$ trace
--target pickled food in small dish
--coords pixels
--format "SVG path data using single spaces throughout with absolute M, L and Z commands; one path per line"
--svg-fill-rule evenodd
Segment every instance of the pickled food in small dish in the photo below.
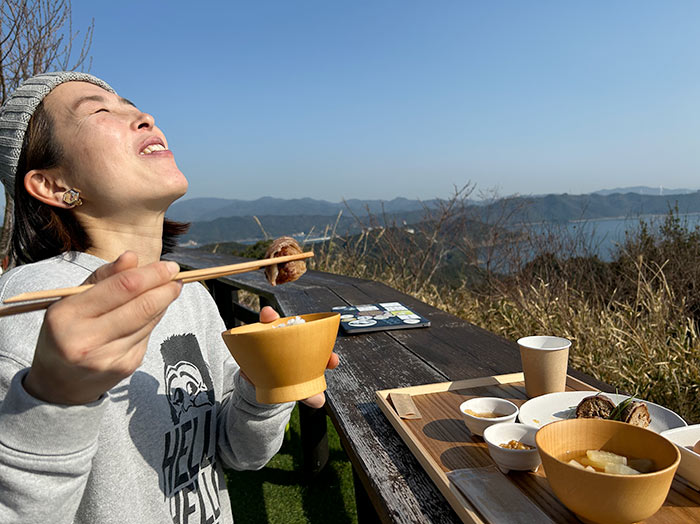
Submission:
M 506 415 L 490 412 L 476 412 L 468 408 L 463 410 L 466 414 L 476 417 L 481 418 L 498 418 Z
M 513 439 L 508 442 L 499 444 L 499 446 L 506 449 L 521 450 L 530 450 L 534 449 L 534 447 L 514 439 Z

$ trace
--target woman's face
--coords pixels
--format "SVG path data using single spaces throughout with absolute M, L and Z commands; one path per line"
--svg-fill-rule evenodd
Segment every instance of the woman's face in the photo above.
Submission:
M 138 216 L 143 211 L 161 212 L 187 191 L 187 181 L 178 168 L 161 130 L 155 126 L 153 117 L 141 111 L 128 101 L 93 84 L 85 82 L 67 82 L 56 87 L 45 99 L 45 106 L 53 122 L 54 135 L 62 150 L 61 175 L 67 184 L 80 190 L 85 205 L 80 211 L 96 216 Z

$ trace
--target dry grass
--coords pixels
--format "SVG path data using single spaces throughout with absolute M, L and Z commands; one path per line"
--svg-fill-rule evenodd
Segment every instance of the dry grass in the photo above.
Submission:
M 543 281 L 509 296 L 480 296 L 464 290 L 420 297 L 428 302 L 452 312 L 468 321 L 512 340 L 528 334 L 554 334 L 566 337 L 573 341 L 570 364 L 574 367 L 613 385 L 622 392 L 633 393 L 674 410 L 690 423 L 700 423 L 700 345 L 694 320 L 685 315 L 682 301 L 676 301 L 665 285 L 663 273 L 657 273 L 652 280 L 641 280 L 636 302 L 630 303 L 613 300 L 601 307 L 576 290 L 571 288 L 553 293 L 551 287 Z
M 663 405 L 677 412 L 689 423 L 700 423 L 700 340 L 698 336 L 698 321 L 688 303 L 698 301 L 688 293 L 700 286 L 689 285 L 687 279 L 681 287 L 668 284 L 679 276 L 676 270 L 668 279 L 663 258 L 644 256 L 645 249 L 628 249 L 611 265 L 586 257 L 565 262 L 556 259 L 545 268 L 513 264 L 520 270 L 513 276 L 487 275 L 485 286 L 443 286 L 433 282 L 436 267 L 428 268 L 424 281 L 416 282 L 397 267 L 396 259 L 410 266 L 422 263 L 429 255 L 407 251 L 369 260 L 367 245 L 389 236 L 365 233 L 353 243 L 338 238 L 322 247 L 316 258 L 316 269 L 352 276 L 376 279 L 511 340 L 534 334 L 556 334 L 573 340 L 571 365 L 626 392 Z M 669 235 L 662 231 L 661 245 L 669 242 Z M 666 257 L 678 251 L 666 245 Z M 648 245 L 649 239 L 647 230 L 643 239 Z M 550 263 L 551 254 L 542 253 Z M 551 246 L 551 238 L 545 244 Z
M 237 302 L 242 305 L 247 307 L 252 310 L 258 312 L 260 311 L 260 297 L 254 293 L 239 289 L 238 292 L 238 298 Z

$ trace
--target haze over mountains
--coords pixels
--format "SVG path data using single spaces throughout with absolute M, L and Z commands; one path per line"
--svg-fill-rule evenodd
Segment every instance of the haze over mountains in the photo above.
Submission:
M 264 237 L 263 229 L 270 236 L 295 235 L 319 237 L 334 229 L 340 235 L 354 234 L 370 224 L 369 214 L 380 218 L 379 223 L 395 224 L 408 226 L 425 220 L 426 209 L 434 209 L 441 201 L 436 199 L 425 201 L 397 198 L 387 201 L 354 199 L 338 203 L 308 198 L 296 199 L 284 199 L 265 197 L 252 201 L 211 198 L 196 198 L 174 203 L 167 214 L 170 219 L 192 222 L 191 230 L 182 240 L 196 244 L 231 241 L 253 241 Z M 508 216 L 510 224 L 540 222 L 562 222 L 608 218 L 626 218 L 667 213 L 670 209 L 677 208 L 679 213 L 700 213 L 700 192 L 688 189 L 666 189 L 642 187 L 600 191 L 584 195 L 556 195 L 507 197 L 493 202 L 468 201 L 466 211 L 471 219 L 490 222 L 499 216 Z
M 635 186 L 624 188 L 606 189 L 593 192 L 592 194 L 609 195 L 616 193 L 636 193 L 646 195 L 651 195 L 658 196 L 694 193 L 699 190 L 693 189 L 687 189 L 683 188 L 671 189 L 660 186 L 655 188 L 644 186 Z
M 255 200 L 246 200 L 215 198 L 194 198 L 176 202 L 169 209 L 168 216 L 174 220 L 189 221 L 209 221 L 224 217 L 263 216 L 271 215 L 280 216 L 310 215 L 335 216 L 341 211 L 363 216 L 368 211 L 374 214 L 381 213 L 398 213 L 424 210 L 424 206 L 433 207 L 439 199 L 421 200 L 398 197 L 391 200 L 370 200 L 350 199 L 343 202 L 332 202 L 310 198 L 292 199 L 285 199 L 270 197 L 263 197 Z M 655 188 L 644 186 L 600 190 L 590 194 L 604 196 L 629 193 L 652 196 L 668 196 L 688 194 L 699 191 L 691 189 L 682 189 Z M 590 195 L 565 195 L 540 195 L 509 197 L 504 198 L 535 199 L 556 196 L 579 198 Z M 481 205 L 483 201 L 471 200 L 472 205 Z
M 399 197 L 389 201 L 352 199 L 337 203 L 309 198 L 295 199 L 283 199 L 271 197 L 263 197 L 255 200 L 236 200 L 216 198 L 196 198 L 174 203 L 169 210 L 168 216 L 174 220 L 191 221 L 206 221 L 224 217 L 263 215 L 307 215 L 336 216 L 339 211 L 361 214 L 365 214 L 368 208 L 372 213 L 386 212 L 390 213 L 422 210 L 424 205 L 433 206 L 438 201 L 434 199 L 424 202 Z

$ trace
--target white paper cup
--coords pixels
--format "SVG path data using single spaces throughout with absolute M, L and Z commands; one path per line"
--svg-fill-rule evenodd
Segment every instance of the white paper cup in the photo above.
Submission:
M 526 393 L 530 398 L 549 393 L 565 391 L 569 350 L 571 343 L 568 339 L 552 336 L 530 336 L 518 339 L 525 382 Z

